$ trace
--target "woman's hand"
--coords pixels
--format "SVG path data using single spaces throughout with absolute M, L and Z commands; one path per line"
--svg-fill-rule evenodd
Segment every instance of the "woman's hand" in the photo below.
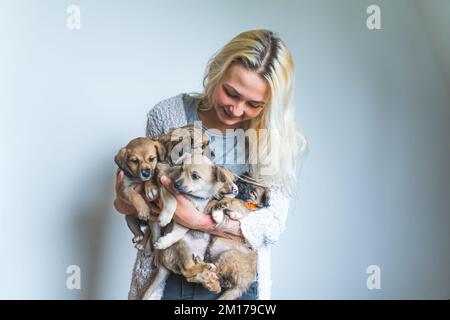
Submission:
M 173 188 L 171 179 L 163 175 L 160 180 L 163 185 L 176 197 L 177 205 L 173 219 L 178 223 L 190 229 L 196 229 L 205 232 L 228 238 L 237 237 L 243 238 L 240 228 L 240 224 L 238 221 L 227 219 L 225 223 L 218 225 L 214 222 L 211 216 L 200 213 L 186 197 L 177 193 Z
M 176 209 L 173 218 L 174 221 L 190 229 L 201 229 L 202 225 L 202 218 L 204 215 L 200 213 L 188 199 L 184 196 L 176 192 L 173 188 L 171 179 L 163 175 L 160 180 L 162 184 L 166 187 L 168 191 L 172 193 L 176 199 L 177 203 Z
M 118 198 L 119 191 L 122 185 L 124 177 L 124 173 L 125 172 L 121 171 L 117 174 L 115 188 L 116 194 L 116 198 L 114 202 L 114 206 L 117 211 L 125 215 L 137 215 L 136 209 L 131 205 L 125 202 L 119 197 Z M 158 215 L 161 209 L 152 202 L 147 202 L 150 208 L 151 212 L 149 219 L 154 222 L 158 220 Z M 134 188 L 135 191 L 143 195 L 144 190 L 143 183 L 138 183 Z

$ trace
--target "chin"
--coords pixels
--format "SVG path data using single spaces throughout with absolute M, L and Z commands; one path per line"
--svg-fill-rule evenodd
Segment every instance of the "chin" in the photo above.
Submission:
M 241 122 L 241 121 L 232 120 L 228 119 L 220 119 L 222 124 L 229 126 L 233 126 Z

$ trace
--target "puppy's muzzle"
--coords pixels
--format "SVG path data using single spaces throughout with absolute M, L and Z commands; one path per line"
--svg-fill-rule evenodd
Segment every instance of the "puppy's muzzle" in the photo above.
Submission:
M 181 193 L 184 191 L 184 188 L 181 180 L 176 180 L 173 184 L 174 189 L 177 191 Z
M 233 183 L 232 186 L 232 194 L 236 196 L 239 192 L 239 190 L 236 184 Z
M 152 176 L 153 174 L 152 170 L 145 168 L 146 169 L 141 169 L 139 172 L 139 177 L 141 181 L 145 181 L 149 180 Z

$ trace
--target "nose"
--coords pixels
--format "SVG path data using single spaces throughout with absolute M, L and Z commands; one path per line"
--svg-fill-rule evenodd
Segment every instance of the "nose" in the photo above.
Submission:
M 229 108 L 231 114 L 235 117 L 240 117 L 242 116 L 244 112 L 244 108 L 243 103 L 238 103 L 236 104 L 231 106 L 230 109 Z
M 239 193 L 239 190 L 236 184 L 233 184 L 232 187 L 232 192 L 235 196 L 236 195 Z
M 150 175 L 150 169 L 143 169 L 142 168 L 141 173 L 144 178 L 148 178 Z
M 180 180 L 176 180 L 173 185 L 176 190 L 180 190 L 181 186 L 181 182 Z

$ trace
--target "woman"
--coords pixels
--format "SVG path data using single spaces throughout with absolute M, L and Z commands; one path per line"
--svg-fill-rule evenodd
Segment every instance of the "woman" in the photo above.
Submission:
M 182 196 L 177 195 L 177 207 L 174 217 L 175 221 L 188 227 L 219 235 L 230 234 L 244 238 L 248 244 L 258 251 L 257 280 L 240 299 L 269 299 L 271 283 L 270 276 L 270 245 L 278 239 L 285 226 L 290 198 L 295 184 L 297 156 L 306 149 L 306 140 L 295 123 L 293 102 L 294 68 L 292 58 L 286 46 L 278 36 L 269 30 L 251 30 L 238 35 L 226 45 L 210 60 L 204 80 L 204 92 L 198 95 L 182 94 L 159 103 L 149 111 L 146 134 L 150 137 L 156 137 L 172 128 L 201 121 L 211 141 L 211 146 L 216 154 L 215 163 L 227 167 L 238 175 L 249 170 L 253 176 L 258 176 L 271 190 L 271 206 L 257 211 L 240 221 L 231 221 L 226 225 L 217 228 L 210 216 L 199 214 L 189 201 Z M 190 284 L 180 276 L 172 274 L 164 286 L 155 294 L 155 298 L 172 299 L 215 299 L 217 295 L 209 292 L 199 284 Z M 152 259 L 138 252 L 134 269 L 129 299 L 140 299 L 148 286 L 152 271 Z M 266 130 L 267 134 L 260 133 L 257 137 L 258 152 L 247 152 L 235 144 L 233 130 L 238 129 L 255 129 L 258 133 Z M 125 214 L 135 213 L 134 209 L 116 199 L 115 206 L 118 211 Z M 219 160 L 230 159 L 243 154 L 248 157 L 245 163 L 237 164 Z M 119 173 L 116 185 L 120 185 L 124 174 Z M 162 183 L 169 186 L 171 180 L 163 178 Z M 159 208 L 151 205 L 153 211 L 159 212 Z

